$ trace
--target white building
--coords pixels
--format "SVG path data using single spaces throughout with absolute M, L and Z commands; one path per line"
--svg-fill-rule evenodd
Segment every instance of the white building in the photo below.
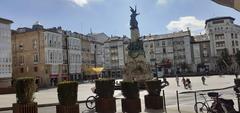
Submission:
M 80 36 L 82 36 L 78 33 L 74 32 L 75 33 L 70 32 L 66 32 L 67 38 L 67 46 L 68 62 L 70 78 L 72 80 L 79 80 L 80 78 L 81 70 L 82 60 L 81 56 L 82 58 L 81 51 L 81 41 Z
M 105 72 L 104 74 L 105 76 L 116 77 L 116 78 L 121 77 L 123 72 L 122 73 L 124 66 L 125 68 L 125 58 L 126 54 L 125 49 L 126 51 L 126 44 L 123 43 L 128 39 L 125 37 L 119 37 L 115 36 L 110 38 L 104 43 L 104 64 Z
M 156 67 L 154 66 L 161 67 L 165 67 L 164 70 L 165 74 L 172 74 L 177 73 L 172 70 L 189 71 L 191 70 L 192 61 L 191 42 L 191 36 L 190 31 L 179 31 L 181 32 L 169 33 L 171 34 L 156 35 L 152 35 L 144 36 L 144 48 L 147 61 L 152 67 L 153 71 Z M 185 67 L 184 66 L 189 68 L 183 68 Z
M 90 45 L 91 49 L 90 47 L 90 52 L 93 56 L 94 57 L 92 61 L 91 60 L 91 65 L 95 67 L 103 67 L 104 63 L 104 49 L 103 49 L 104 47 L 104 43 L 103 43 L 93 40 L 90 41 Z
M 221 54 L 226 48 L 230 55 L 234 55 L 240 48 L 240 26 L 233 23 L 235 19 L 231 17 L 215 17 L 217 18 L 213 18 L 206 20 L 206 32 L 210 39 L 211 53 L 212 57 L 215 57 L 221 55 Z
M 54 32 L 50 30 L 45 30 L 43 34 L 44 34 L 45 42 L 45 63 L 48 68 L 50 76 L 50 82 L 52 85 L 57 83 L 59 76 L 61 76 L 62 72 L 63 62 L 63 38 L 62 33 Z
M 104 42 L 105 42 L 110 38 L 104 33 L 91 33 L 87 35 L 91 42 L 91 50 L 90 50 L 94 57 L 94 61 L 92 63 L 94 66 L 99 67 L 103 67 L 104 63 Z
M 0 57 L 0 88 L 3 87 L 7 87 L 11 86 L 12 70 L 12 59 L 11 42 L 11 30 L 10 26 L 13 22 L 13 21 L 2 18 L 0 18 L 0 54 L 1 52 Z

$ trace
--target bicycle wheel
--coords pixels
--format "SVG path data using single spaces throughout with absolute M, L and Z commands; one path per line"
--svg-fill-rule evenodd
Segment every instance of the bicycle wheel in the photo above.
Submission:
M 194 109 L 196 113 L 209 113 L 208 110 L 208 108 L 205 104 L 201 102 L 197 102 L 194 106 Z
M 94 109 L 96 105 L 95 103 L 96 97 L 94 96 L 89 96 L 86 101 L 86 107 L 89 109 Z

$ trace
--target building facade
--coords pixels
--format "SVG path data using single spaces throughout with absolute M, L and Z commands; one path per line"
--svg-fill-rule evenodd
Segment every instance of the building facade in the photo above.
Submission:
M 198 35 L 194 36 L 194 38 L 192 42 L 193 58 L 194 61 L 193 62 L 194 66 L 193 64 L 193 70 L 194 72 L 198 72 L 205 73 L 205 72 L 214 71 L 214 63 L 213 65 L 211 54 L 210 41 L 207 35 L 205 34 L 203 35 Z
M 11 86 L 12 74 L 12 52 L 11 47 L 12 49 L 11 42 L 11 23 L 12 25 L 13 21 L 7 19 L 1 18 L 0 19 L 0 54 L 1 52 L 0 57 L 0 88 L 5 87 L 9 87 Z
M 191 68 L 191 67 L 193 59 L 192 60 L 191 43 L 191 35 L 190 31 L 179 31 L 181 32 L 169 33 L 171 34 L 157 35 L 151 35 L 145 36 L 143 37 L 144 43 L 144 48 L 147 61 L 151 66 L 153 73 L 157 74 L 159 70 L 160 71 L 163 71 L 165 75 L 166 74 L 175 74 L 177 69 L 178 70 L 184 72 L 193 70 Z
M 127 39 L 128 41 L 127 37 L 119 37 L 115 36 L 110 38 L 104 43 L 104 76 L 116 78 L 121 78 L 123 74 L 123 70 L 125 66 L 126 51 L 125 51 L 127 46 L 123 43 L 125 43 Z
M 210 39 L 211 55 L 213 57 L 215 57 L 220 56 L 224 49 L 228 49 L 227 50 L 230 55 L 234 55 L 238 51 L 240 47 L 239 43 L 240 39 L 240 26 L 235 24 L 234 21 L 235 19 L 231 17 L 215 17 L 217 18 L 213 18 L 206 20 L 206 32 Z
M 82 61 L 82 72 L 83 76 L 87 75 L 88 74 L 88 70 L 91 66 L 91 62 L 92 60 L 90 51 L 91 45 L 90 41 L 87 37 L 83 35 L 81 38 L 81 44 L 82 48 L 81 46 Z M 84 79 L 86 79 L 85 77 Z
M 63 63 L 63 39 L 61 31 L 62 30 L 44 29 L 43 26 L 38 23 L 37 23 L 32 26 L 32 28 L 19 28 L 14 32 L 12 36 L 13 48 L 12 47 L 13 53 L 13 59 L 14 63 L 13 68 L 13 78 L 24 77 L 28 76 L 30 77 L 34 77 L 39 87 L 44 87 L 52 85 L 56 85 L 60 81 L 65 80 L 69 77 L 66 74 Z
M 80 80 L 81 76 L 81 71 L 82 59 L 81 55 L 82 57 L 81 50 L 82 50 L 81 47 L 81 34 L 74 32 L 75 33 L 70 32 L 66 32 L 67 40 L 66 39 L 67 43 L 67 53 L 68 63 L 67 63 L 69 67 L 68 66 L 69 70 L 69 76 L 70 80 Z

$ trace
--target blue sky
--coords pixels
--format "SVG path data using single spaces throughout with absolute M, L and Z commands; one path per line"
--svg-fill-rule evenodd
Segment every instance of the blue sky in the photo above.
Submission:
M 32 27 L 30 26 L 38 20 L 45 27 L 55 27 L 60 26 L 64 29 L 70 30 L 86 34 L 90 32 L 91 27 L 93 32 L 104 32 L 108 35 L 118 35 L 120 36 L 125 35 L 129 36 L 130 32 L 129 27 L 130 15 L 130 11 L 129 6 L 137 5 L 138 12 L 140 12 L 140 14 L 137 18 L 141 35 L 156 34 L 163 34 L 177 31 L 184 30 L 188 27 L 196 34 L 202 32 L 204 27 L 204 21 L 209 18 L 221 16 L 231 16 L 236 18 L 236 23 L 240 25 L 240 12 L 238 12 L 233 9 L 218 5 L 210 0 L 0 0 L 0 17 L 10 19 L 14 21 L 14 24 L 12 24 L 12 28 L 15 29 L 19 27 Z

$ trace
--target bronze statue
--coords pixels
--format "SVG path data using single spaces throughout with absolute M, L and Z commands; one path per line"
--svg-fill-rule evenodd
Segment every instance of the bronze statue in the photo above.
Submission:
M 138 27 L 138 23 L 136 19 L 136 16 L 140 14 L 141 13 L 137 13 L 137 10 L 136 5 L 134 10 L 130 5 L 130 11 L 132 12 L 131 17 L 130 23 L 131 27 L 131 29 L 139 28 Z

